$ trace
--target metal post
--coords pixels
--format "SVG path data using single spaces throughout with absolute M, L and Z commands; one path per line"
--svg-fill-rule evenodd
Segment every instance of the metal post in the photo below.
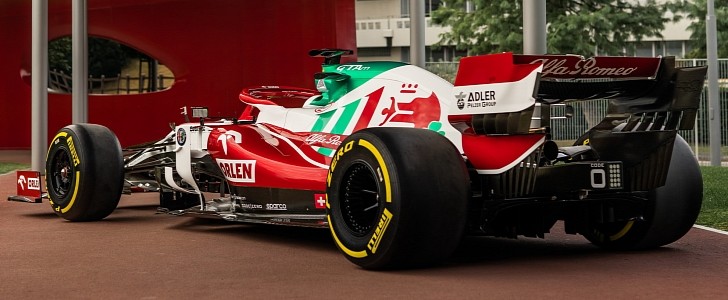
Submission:
M 708 75 L 708 94 L 709 112 L 710 160 L 711 166 L 721 166 L 721 113 L 719 96 L 718 77 L 717 45 L 716 20 L 714 5 L 714 0 L 707 0 L 706 30 L 707 53 Z
M 546 37 L 546 0 L 522 0 L 523 14 L 523 54 L 545 54 L 547 50 Z M 531 128 L 538 128 L 547 124 L 541 124 L 542 111 L 542 107 L 540 103 L 536 103 L 536 108 L 532 117 Z
M 87 60 L 88 56 L 87 17 L 87 0 L 72 0 L 72 78 L 73 82 L 72 93 L 72 123 L 84 123 L 88 122 L 88 66 Z
M 424 0 L 409 0 L 410 8 L 410 64 L 425 68 L 425 11 Z
M 31 166 L 32 170 L 44 172 L 44 165 L 47 146 L 47 115 L 48 98 L 47 94 L 48 80 L 48 31 L 47 26 L 48 22 L 47 1 L 41 0 L 32 0 L 32 59 L 31 97 Z
M 547 52 L 546 31 L 546 0 L 522 0 L 523 12 L 523 54 L 544 54 Z

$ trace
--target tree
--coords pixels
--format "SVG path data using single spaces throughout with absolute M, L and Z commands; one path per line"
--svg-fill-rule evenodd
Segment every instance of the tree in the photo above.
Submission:
M 691 40 L 692 48 L 691 52 L 686 55 L 687 58 L 703 58 L 707 57 L 706 51 L 706 23 L 707 7 L 706 0 L 695 0 L 693 1 L 680 1 L 673 3 L 674 7 L 673 9 L 684 14 L 684 16 L 693 22 L 687 27 L 691 34 Z M 718 57 L 728 57 L 728 29 L 728 0 L 715 0 L 714 5 L 715 9 L 718 46 Z
M 64 37 L 52 41 L 48 43 L 48 48 L 49 70 L 54 70 L 63 72 L 66 74 L 71 74 L 72 70 L 72 42 L 70 37 Z
M 646 36 L 662 37 L 660 32 L 664 29 L 664 23 L 671 20 L 665 16 L 669 6 L 657 5 L 654 0 L 640 1 L 616 0 L 547 0 L 547 52 L 552 53 L 570 53 L 586 55 L 593 55 L 598 48 L 599 55 L 622 55 L 629 40 L 639 41 Z M 443 0 L 443 6 L 432 13 L 432 19 L 435 24 L 447 25 L 452 28 L 450 32 L 442 34 L 439 45 L 454 45 L 461 50 L 467 50 L 472 54 L 478 54 L 507 51 L 522 53 L 523 32 L 522 27 L 522 0 L 496 0 L 492 1 L 478 0 Z M 473 12 L 465 12 L 466 2 L 470 2 L 475 6 Z
M 118 75 L 123 67 L 127 64 L 129 48 L 114 41 L 102 38 L 89 37 L 88 42 L 88 50 L 89 54 L 88 61 L 88 72 L 91 77 L 99 77 L 103 75 L 107 77 L 113 77 Z M 49 69 L 52 70 L 62 71 L 67 74 L 71 74 L 72 70 L 72 41 L 70 36 L 66 36 L 61 38 L 50 41 L 48 45 Z

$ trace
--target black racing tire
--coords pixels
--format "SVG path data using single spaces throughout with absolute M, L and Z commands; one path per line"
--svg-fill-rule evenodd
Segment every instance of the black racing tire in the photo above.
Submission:
M 469 192 L 469 176 L 463 159 L 456 147 L 446 138 L 433 131 L 409 128 L 370 128 L 356 132 L 342 142 L 333 157 L 327 180 L 327 209 L 329 226 L 335 243 L 348 260 L 365 269 L 375 269 L 421 267 L 440 263 L 450 256 L 460 242 L 466 221 Z
M 591 229 L 583 235 L 592 243 L 603 248 L 615 250 L 640 250 L 660 247 L 675 242 L 686 234 L 693 226 L 701 209 L 703 194 L 703 184 L 702 177 L 698 163 L 689 146 L 682 137 L 677 136 L 674 146 L 665 185 L 650 192 L 643 220 L 636 220 L 603 224 Z
M 89 124 L 73 124 L 65 127 L 59 131 L 52 141 L 46 159 L 46 184 L 51 206 L 54 212 L 59 216 L 70 221 L 93 221 L 100 220 L 111 214 L 118 204 L 123 189 L 124 172 L 122 151 L 118 139 L 109 129 L 101 125 Z

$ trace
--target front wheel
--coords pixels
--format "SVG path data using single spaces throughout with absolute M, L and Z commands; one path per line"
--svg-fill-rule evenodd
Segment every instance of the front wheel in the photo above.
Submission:
M 76 124 L 67 126 L 60 130 L 51 143 L 46 161 L 46 174 L 47 188 L 51 206 L 55 213 L 65 219 L 72 221 L 93 221 L 102 219 L 111 214 L 116 207 L 122 193 L 124 172 L 122 152 L 118 139 L 109 129 L 101 125 L 89 124 Z
M 622 250 L 634 250 L 654 248 L 669 244 L 676 241 L 686 234 L 696 221 L 702 204 L 703 190 L 702 176 L 697 162 L 689 146 L 682 137 L 677 136 L 674 146 L 665 185 L 650 192 L 643 219 L 601 224 L 595 226 L 584 234 L 589 241 L 598 246 L 609 249 Z
M 341 252 L 352 262 L 366 269 L 424 266 L 440 262 L 450 255 L 458 245 L 465 226 L 469 191 L 469 179 L 465 163 L 457 149 L 444 137 L 430 130 L 404 128 L 371 128 L 356 132 L 343 141 L 333 157 L 327 181 L 327 197 L 328 221 L 332 235 Z

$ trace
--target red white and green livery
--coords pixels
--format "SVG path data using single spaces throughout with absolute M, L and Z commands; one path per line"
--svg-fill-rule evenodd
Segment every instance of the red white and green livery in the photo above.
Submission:
M 313 74 L 314 89 L 274 86 L 248 87 L 239 94 L 245 111 L 236 119 L 215 119 L 208 116 L 205 108 L 191 108 L 194 121 L 179 125 L 162 140 L 122 151 L 113 133 L 103 126 L 87 124 L 68 125 L 56 135 L 49 150 L 46 170 L 48 193 L 55 213 L 72 221 L 99 220 L 113 212 L 123 192 L 155 191 L 160 193 L 160 207 L 171 214 L 219 217 L 229 221 L 329 228 L 337 247 L 351 262 L 368 269 L 420 266 L 444 261 L 455 249 L 463 235 L 543 237 L 558 220 L 564 221 L 566 232 L 585 236 L 589 241 L 604 248 L 635 249 L 663 246 L 681 238 L 695 221 L 702 199 L 701 175 L 690 150 L 676 131 L 693 126 L 706 68 L 675 68 L 673 58 L 580 57 L 571 55 L 524 56 L 505 53 L 462 58 L 454 84 L 416 66 L 398 62 L 362 62 L 340 63 L 340 56 L 353 53 L 344 49 L 311 50 L 310 56 L 325 58 L 321 73 Z M 551 105 L 610 98 L 609 114 L 570 146 L 558 146 L 551 139 L 549 122 Z

